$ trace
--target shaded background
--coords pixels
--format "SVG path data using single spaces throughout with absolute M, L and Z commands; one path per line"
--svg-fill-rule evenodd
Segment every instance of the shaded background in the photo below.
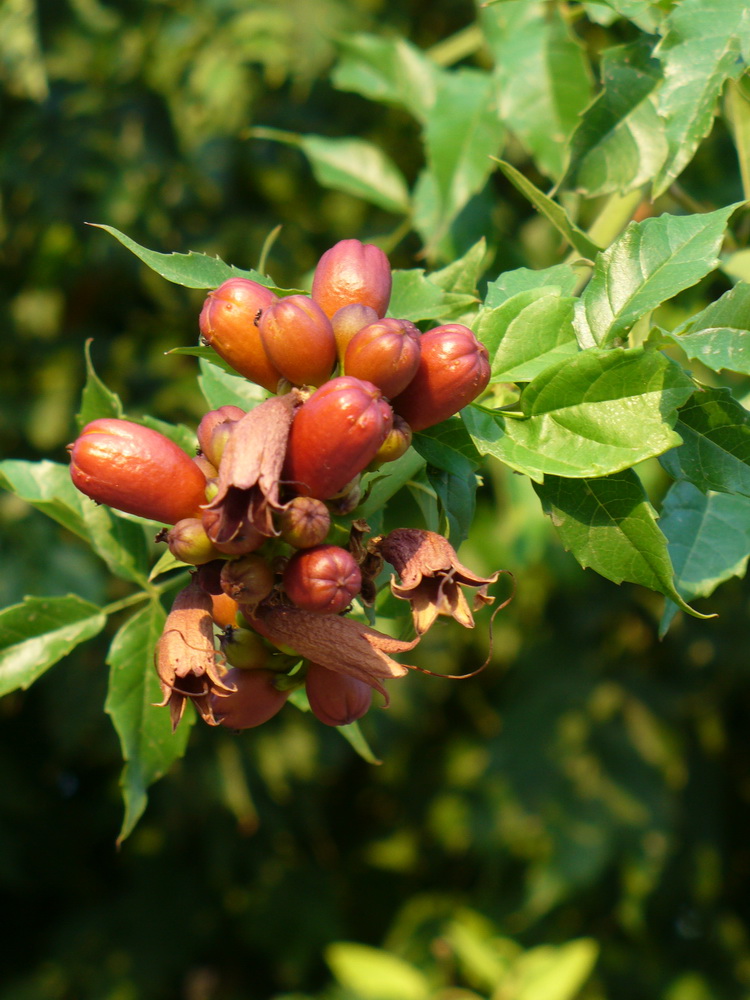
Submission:
M 655 638 L 661 598 L 633 587 L 618 588 L 582 569 L 558 547 L 525 480 L 487 468 L 474 533 L 461 553 L 476 570 L 513 569 L 519 594 L 497 623 L 493 667 L 465 685 L 415 675 L 394 688 L 391 709 L 371 712 L 363 726 L 384 764 L 367 766 L 336 733 L 289 708 L 264 728 L 241 737 L 195 728 L 187 756 L 153 791 L 146 817 L 118 853 L 114 846 L 121 819 L 119 743 L 104 713 L 106 636 L 85 645 L 32 687 L 0 701 L 0 882 L 4 913 L 0 1000 L 258 1000 L 282 995 L 360 997 L 331 984 L 325 949 L 336 940 L 383 946 L 423 970 L 435 989 L 455 983 L 491 995 L 491 977 L 471 950 L 502 938 L 512 953 L 587 937 L 599 944 L 599 962 L 581 997 L 694 999 L 750 996 L 748 697 L 747 585 L 733 580 L 701 609 L 720 612 L 717 622 L 679 620 L 663 643 Z M 169 348 L 194 342 L 202 294 L 165 283 L 90 222 L 113 224 L 150 249 L 212 252 L 239 266 L 255 266 L 267 233 L 282 224 L 267 267 L 279 285 L 294 286 L 338 238 L 383 239 L 395 267 L 420 265 L 420 240 L 395 217 L 350 196 L 320 188 L 298 149 L 245 135 L 250 125 L 369 139 L 387 150 L 411 182 L 421 166 L 417 127 L 406 113 L 333 88 L 329 78 L 338 39 L 356 31 L 403 35 L 426 50 L 472 25 L 475 7 L 455 0 L 292 0 L 250 3 L 239 0 L 5 0 L 0 8 L 0 103 L 3 364 L 0 368 L 0 430 L 4 457 L 64 459 L 84 378 L 83 343 L 92 337 L 94 365 L 129 410 L 196 425 L 203 411 L 193 358 L 163 356 Z M 1 605 L 30 594 L 78 593 L 95 601 L 114 600 L 125 590 L 80 543 L 9 495 L 0 497 Z M 496 174 L 451 230 L 458 253 L 484 232 L 495 254 L 488 276 L 513 266 L 544 266 L 560 259 L 559 241 Z M 680 183 L 688 196 L 711 208 L 742 197 L 731 143 L 720 121 Z M 436 627 L 421 645 L 421 662 L 433 669 L 471 667 L 486 655 L 485 629 L 467 635 L 451 624 Z M 594 62 L 604 46 L 628 39 L 629 25 L 580 21 L 575 28 Z M 717 275 L 690 292 L 692 309 L 730 287 Z M 510 147 L 510 158 L 541 183 L 521 150 Z

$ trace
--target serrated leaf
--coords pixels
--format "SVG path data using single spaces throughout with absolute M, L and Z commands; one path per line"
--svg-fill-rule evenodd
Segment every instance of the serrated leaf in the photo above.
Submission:
M 488 253 L 486 240 L 483 236 L 461 257 L 440 270 L 431 273 L 429 281 L 445 291 L 475 297 L 479 281 L 486 268 L 488 261 Z
M 243 270 L 227 264 L 218 258 L 199 253 L 190 252 L 186 254 L 174 253 L 161 253 L 144 248 L 124 234 L 113 227 L 99 224 L 90 224 L 109 233 L 152 269 L 166 279 L 174 283 L 193 288 L 211 289 L 216 288 L 226 280 L 233 277 L 241 277 L 252 280 L 269 287 L 276 292 L 285 291 L 276 287 L 263 276 L 253 270 Z
M 494 58 L 500 117 L 533 157 L 542 173 L 558 179 L 564 171 L 568 138 L 577 124 L 579 114 L 588 103 L 591 91 L 591 78 L 582 47 L 572 34 L 558 7 L 535 0 L 523 3 L 501 4 L 482 11 L 480 22 Z
M 570 163 L 563 182 L 590 197 L 616 192 L 623 194 L 643 185 L 654 177 L 666 159 L 669 148 L 658 111 L 658 88 L 662 82 L 661 64 L 651 56 L 649 39 L 642 37 L 638 42 L 606 50 L 602 55 L 602 90 L 583 115 L 572 137 L 570 145 Z
M 473 523 L 476 507 L 477 477 L 470 471 L 466 474 L 458 474 L 428 465 L 426 473 L 429 482 L 438 497 L 440 512 L 446 523 L 443 533 L 449 540 L 456 550 L 467 539 Z
M 528 385 L 520 397 L 521 418 L 490 412 L 472 403 L 462 411 L 462 417 L 480 454 L 490 454 L 540 483 L 547 474 L 576 478 L 600 477 L 623 470 L 648 457 L 660 454 L 681 441 L 672 429 L 680 405 L 691 395 L 694 385 L 681 369 L 658 353 L 640 349 L 588 350 L 543 372 Z
M 590 568 L 617 584 L 628 582 L 638 584 L 663 594 L 692 614 L 675 587 L 666 539 L 657 524 L 655 513 L 636 474 L 630 468 L 603 478 L 568 479 L 549 475 L 542 484 L 533 484 L 545 512 L 551 519 L 566 549 L 570 551 L 584 568 Z
M 661 463 L 674 479 L 686 479 L 703 492 L 713 490 L 750 496 L 750 414 L 734 399 L 727 388 L 707 388 L 698 392 L 681 408 L 675 429 L 681 436 L 683 444 L 661 456 Z
M 134 523 L 116 515 L 107 508 L 96 504 L 77 490 L 71 480 L 68 466 L 48 461 L 30 462 L 19 460 L 0 461 L 0 486 L 10 491 L 90 544 L 94 550 L 105 562 L 113 573 L 135 582 L 144 584 L 148 570 L 148 551 L 142 525 Z
M 337 942 L 326 947 L 325 958 L 338 983 L 350 994 L 356 996 L 358 1000 L 427 1000 L 431 993 L 429 981 L 418 969 L 396 956 L 384 951 L 356 943 Z
M 472 196 L 480 191 L 494 168 L 491 158 L 500 152 L 505 132 L 497 112 L 491 79 L 488 74 L 476 70 L 461 69 L 441 76 L 435 103 L 430 113 L 424 132 L 428 171 L 432 181 L 437 204 L 429 233 L 419 230 L 425 238 L 427 248 L 433 248 L 446 233 L 453 221 Z
M 482 459 L 471 439 L 460 417 L 454 416 L 420 432 L 415 432 L 413 438 L 413 447 L 428 463 L 436 468 L 457 475 L 469 476 L 481 464 Z
M 714 371 L 728 370 L 750 375 L 750 284 L 739 282 L 736 286 L 699 313 L 677 331 L 665 335 L 685 351 L 688 358 L 697 360 Z
M 239 375 L 231 374 L 202 356 L 199 363 L 201 373 L 198 380 L 201 391 L 210 409 L 216 409 L 224 405 L 235 405 L 247 411 L 267 399 L 269 394 L 265 389 Z
M 154 707 L 162 698 L 154 663 L 154 649 L 163 629 L 166 615 L 158 602 L 153 601 L 124 624 L 114 638 L 107 659 L 110 670 L 110 684 L 105 709 L 111 718 L 120 740 L 125 765 L 121 779 L 125 814 L 118 842 L 122 842 L 132 831 L 147 805 L 147 788 L 167 772 L 173 762 L 184 754 L 194 716 L 189 706 L 178 729 L 172 734 L 169 709 Z
M 568 216 L 564 208 L 539 189 L 511 164 L 498 160 L 498 165 L 501 171 L 514 186 L 561 234 L 582 257 L 592 260 L 596 257 L 600 249 Z
M 332 83 L 337 89 L 356 92 L 374 101 L 399 105 L 411 113 L 419 122 L 424 123 L 435 100 L 439 68 L 417 48 L 402 37 L 388 38 L 367 34 L 344 35 L 337 44 L 341 55 L 331 74 Z
M 728 220 L 740 202 L 710 213 L 687 216 L 664 215 L 629 224 L 625 231 L 598 257 L 591 280 L 580 299 L 576 309 L 575 325 L 580 345 L 584 348 L 607 343 L 624 336 L 641 317 L 681 291 L 693 285 L 717 266 L 719 252 Z
M 470 308 L 476 304 L 476 298 L 472 295 L 448 293 L 425 276 L 424 269 L 412 269 L 408 270 L 394 270 L 392 290 L 387 316 L 406 319 L 415 322 L 443 319 L 450 315 L 458 308 Z
M 92 340 L 88 338 L 84 347 L 86 371 L 86 381 L 82 394 L 80 411 L 76 416 L 76 420 L 79 430 L 93 420 L 104 417 L 123 418 L 122 404 L 118 395 L 107 388 L 95 372 L 91 358 L 90 351 Z
M 689 482 L 677 481 L 667 492 L 663 505 L 660 526 L 667 539 L 677 588 L 686 600 L 709 596 L 719 584 L 732 577 L 744 577 L 750 552 L 750 501 L 747 497 L 713 492 L 702 492 Z
M 0 612 L 0 696 L 19 688 L 26 689 L 48 669 L 70 653 L 77 645 L 101 632 L 106 623 L 106 616 L 101 608 L 75 595 L 69 595 L 62 597 L 25 597 L 22 603 L 7 608 Z
M 387 155 L 372 143 L 360 139 L 340 138 L 330 139 L 320 136 L 308 134 L 298 136 L 298 144 L 308 158 L 315 177 L 321 186 L 353 195 L 395 214 L 404 214 L 410 211 L 410 198 L 408 188 L 401 172 Z
M 579 349 L 572 323 L 576 298 L 556 294 L 556 289 L 542 287 L 519 293 L 494 309 L 483 309 L 471 327 L 478 339 L 488 348 L 491 365 L 491 382 L 529 381 L 554 364 L 577 353 Z
M 556 290 L 561 295 L 571 295 L 578 284 L 578 277 L 570 265 L 564 263 L 537 270 L 521 268 L 501 273 L 496 280 L 488 283 L 485 304 L 485 308 L 494 308 L 501 305 L 509 299 L 521 292 L 544 288 Z
M 667 33 L 654 52 L 663 65 L 664 83 L 659 92 L 659 113 L 665 122 L 664 128 L 669 147 L 669 156 L 654 181 L 652 199 L 661 194 L 689 163 L 701 141 L 711 129 L 719 95 L 727 79 L 739 76 L 745 67 L 741 58 L 742 46 L 750 35 L 750 12 L 746 0 L 681 0 L 671 11 L 666 22 Z

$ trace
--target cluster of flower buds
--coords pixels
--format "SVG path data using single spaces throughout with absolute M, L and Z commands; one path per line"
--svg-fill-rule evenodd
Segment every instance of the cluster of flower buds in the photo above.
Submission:
M 269 391 L 270 397 L 247 412 L 229 404 L 205 414 L 197 429 L 199 452 L 193 459 L 165 436 L 141 424 L 110 418 L 90 422 L 71 447 L 71 476 L 78 489 L 100 503 L 172 526 L 158 533 L 176 559 L 196 567 L 192 582 L 177 596 L 156 650 L 157 673 L 175 727 L 190 699 L 206 722 L 241 729 L 259 725 L 280 711 L 294 687 L 304 685 L 312 712 L 327 725 L 347 725 L 367 713 L 374 688 L 388 700 L 383 681 L 404 676 L 409 668 L 391 656 L 412 649 L 440 613 L 473 627 L 472 611 L 492 601 L 486 590 L 499 574 L 480 578 L 461 565 L 448 541 L 433 532 L 405 528 L 372 539 L 363 520 L 354 520 L 344 545 L 330 542 L 330 534 L 346 534 L 335 517 L 355 512 L 362 499 L 360 474 L 401 457 L 410 447 L 412 431 L 425 429 L 455 414 L 486 388 L 490 374 L 487 351 L 468 328 L 452 323 L 422 333 L 408 320 L 385 317 L 391 294 L 391 269 L 384 252 L 373 246 L 345 239 L 320 257 L 310 295 L 279 296 L 255 281 L 233 277 L 208 294 L 200 316 L 200 336 L 237 372 Z M 393 566 L 392 593 L 410 602 L 417 637 L 409 643 L 386 636 L 346 614 L 354 600 L 371 606 L 384 560 Z M 471 608 L 461 587 L 475 590 Z

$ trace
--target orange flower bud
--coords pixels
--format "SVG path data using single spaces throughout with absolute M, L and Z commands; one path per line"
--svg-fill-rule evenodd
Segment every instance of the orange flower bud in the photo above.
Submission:
M 205 500 L 206 478 L 194 461 L 172 441 L 157 431 L 130 421 L 114 418 L 101 418 L 88 423 L 70 449 L 71 453 L 71 479 L 79 490 L 96 501 L 126 512 L 164 523 L 174 524 L 184 518 L 199 517 Z
M 385 253 L 376 246 L 362 243 L 355 239 L 341 240 L 322 255 L 315 270 L 312 286 L 312 297 L 329 317 L 345 305 L 356 303 L 372 307 L 380 318 L 384 316 L 389 304 L 392 285 L 391 268 Z
M 420 358 L 420 332 L 410 321 L 386 318 L 366 326 L 353 336 L 346 350 L 344 364 L 345 374 L 369 381 L 378 386 L 388 399 L 395 397 L 407 387 L 417 372 Z
M 293 384 L 319 386 L 329 378 L 336 362 L 336 343 L 330 321 L 318 304 L 306 295 L 292 295 L 269 306 L 263 313 L 259 322 L 261 339 L 267 355 L 274 367 Z
M 323 614 L 337 614 L 345 609 L 361 588 L 361 573 L 353 556 L 346 550 L 336 545 L 321 545 L 296 552 L 286 565 L 283 576 L 284 589 L 294 604 L 305 610 Z
M 352 303 L 337 310 L 331 318 L 331 323 L 336 342 L 339 361 L 343 364 L 346 348 L 353 337 L 364 327 L 377 321 L 379 317 L 377 312 L 372 307 L 356 303 Z

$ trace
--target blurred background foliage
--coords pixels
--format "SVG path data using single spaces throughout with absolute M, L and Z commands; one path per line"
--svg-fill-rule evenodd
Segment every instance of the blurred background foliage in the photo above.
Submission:
M 107 636 L 82 647 L 34 686 L 0 701 L 0 879 L 5 912 L 0 1000 L 304 1000 L 310 996 L 344 1000 L 574 1000 L 731 1000 L 750 997 L 750 804 L 748 588 L 734 579 L 709 603 L 717 621 L 679 620 L 663 643 L 656 637 L 660 598 L 583 572 L 555 541 L 525 480 L 489 467 L 465 561 L 478 570 L 512 569 L 518 581 L 517 599 L 496 622 L 492 667 L 464 685 L 416 675 L 394 688 L 391 708 L 370 713 L 364 727 L 384 764 L 367 766 L 337 734 L 292 710 L 241 738 L 196 728 L 186 759 L 154 789 L 145 820 L 117 853 L 119 745 L 103 709 Z M 83 343 L 92 337 L 96 369 L 132 411 L 196 424 L 202 411 L 193 358 L 163 356 L 166 349 L 195 341 L 201 295 L 164 282 L 87 221 L 114 225 L 153 250 L 206 251 L 241 266 L 256 266 L 265 237 L 281 223 L 268 266 L 279 285 L 295 286 L 334 241 L 350 237 L 381 240 L 396 267 L 423 265 L 419 232 L 382 207 L 320 186 L 300 149 L 249 132 L 253 128 L 365 139 L 387 151 L 412 187 L 423 165 L 418 123 L 397 104 L 368 101 L 344 87 L 346 49 L 358 32 L 405 37 L 443 65 L 483 66 L 489 57 L 473 45 L 474 5 L 458 0 L 4 0 L 0 4 L 0 103 L 3 364 L 0 368 L 0 425 L 4 457 L 64 459 L 83 378 Z M 91 554 L 58 527 L 6 494 L 0 500 L 3 606 L 30 594 L 77 593 L 103 602 L 125 593 Z M 441 264 L 485 234 L 492 252 L 490 277 L 511 266 L 544 266 L 560 260 L 560 239 L 494 174 L 454 220 L 430 259 Z M 691 167 L 660 201 L 659 211 L 690 202 L 710 208 L 742 197 L 728 128 L 719 120 Z M 632 39 L 635 29 L 601 4 L 542 5 L 580 47 L 592 88 L 602 48 Z M 486 656 L 486 624 L 474 634 L 439 625 L 423 642 L 419 662 L 435 670 L 473 667 Z M 543 187 L 562 170 L 544 137 L 510 135 L 504 154 Z M 693 311 L 729 286 L 719 274 L 689 292 Z M 570 98 L 579 109 L 589 98 L 589 83 Z

